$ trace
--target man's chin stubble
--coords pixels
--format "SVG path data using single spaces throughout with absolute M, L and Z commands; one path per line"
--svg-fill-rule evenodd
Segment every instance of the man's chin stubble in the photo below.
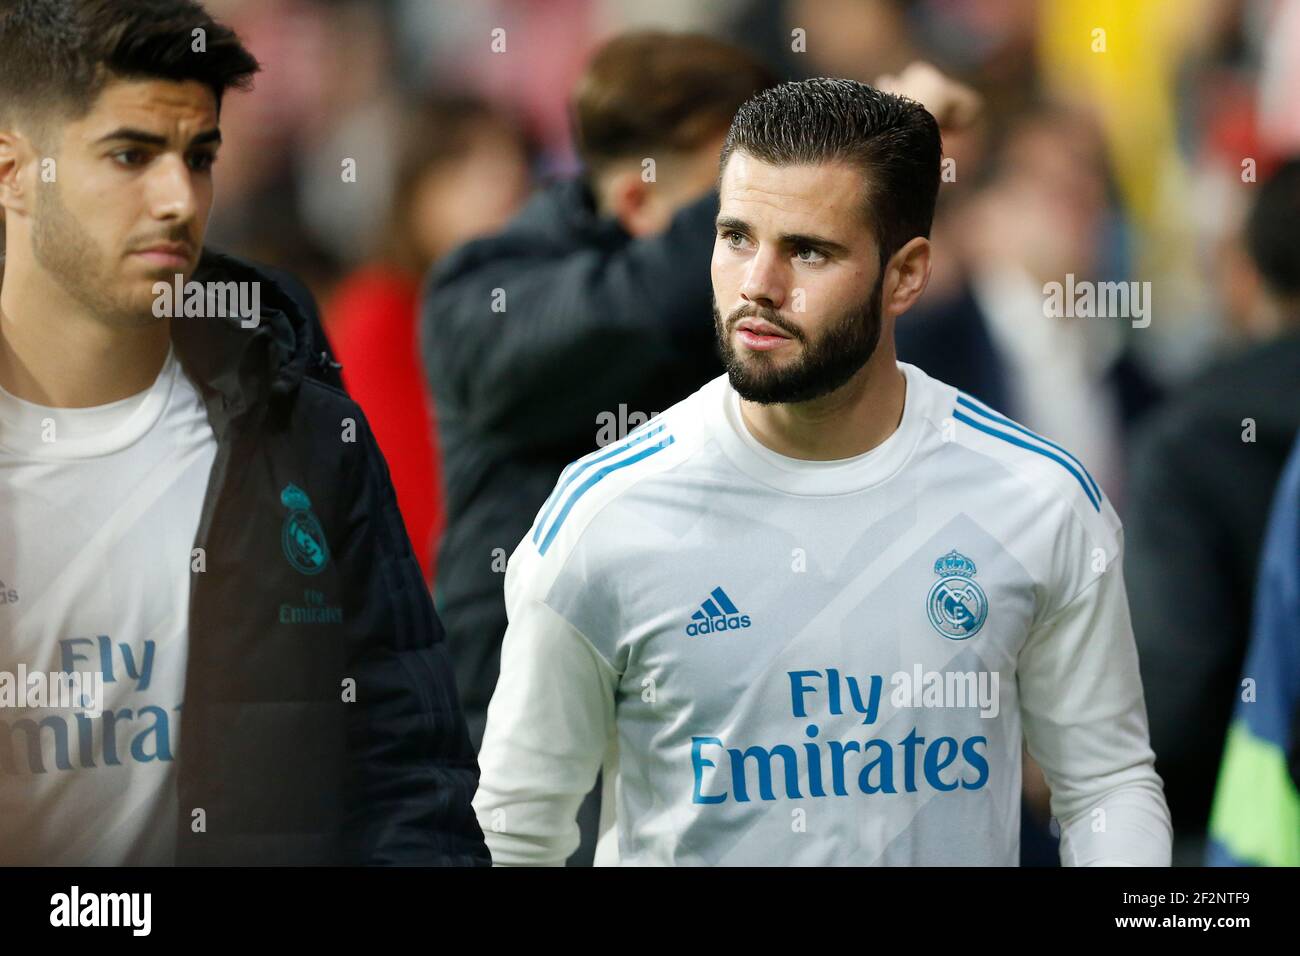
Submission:
M 760 404 L 773 404 L 770 396 L 780 383 L 772 364 L 764 359 L 743 359 L 733 350 L 726 363 L 729 382 L 743 400 Z

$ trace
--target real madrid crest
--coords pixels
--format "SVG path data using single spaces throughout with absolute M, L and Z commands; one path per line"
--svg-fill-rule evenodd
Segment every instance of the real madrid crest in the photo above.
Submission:
M 975 563 L 955 549 L 935 561 L 934 572 L 941 577 L 931 588 L 927 597 L 927 611 L 930 622 L 941 635 L 952 640 L 965 640 L 975 635 L 982 627 L 988 612 L 988 602 L 983 590 L 973 579 L 977 572 Z
M 330 553 L 323 529 L 311 509 L 311 502 L 306 493 L 291 483 L 281 493 L 281 502 L 289 511 L 284 523 L 282 533 L 282 545 L 285 556 L 292 566 L 304 575 L 314 575 L 323 571 L 328 564 Z

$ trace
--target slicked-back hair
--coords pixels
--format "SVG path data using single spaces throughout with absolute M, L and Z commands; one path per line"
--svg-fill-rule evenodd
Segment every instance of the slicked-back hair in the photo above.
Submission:
M 720 156 L 720 171 L 724 171 L 730 156 L 737 150 L 770 165 L 781 166 L 845 162 L 864 172 L 867 186 L 864 204 L 867 221 L 878 243 L 881 268 L 899 248 L 916 236 L 929 237 L 940 179 L 942 146 L 937 122 L 918 102 L 847 79 L 816 78 L 783 84 L 759 93 L 741 106 L 732 123 Z
M 159 79 L 200 81 L 214 91 L 218 109 L 227 88 L 247 89 L 260 66 L 230 29 L 217 23 L 196 0 L 0 0 L 0 124 L 11 125 L 21 118 L 39 122 L 55 117 L 71 121 L 86 115 L 105 86 L 113 79 Z

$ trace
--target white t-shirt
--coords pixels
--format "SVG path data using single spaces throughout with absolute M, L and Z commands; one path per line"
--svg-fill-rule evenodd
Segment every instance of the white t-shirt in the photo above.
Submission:
M 0 706 L 0 862 L 10 864 L 95 865 L 173 864 L 177 808 L 175 772 L 187 653 L 191 554 L 217 445 L 198 393 L 171 353 L 153 387 L 135 397 L 95 408 L 59 409 L 37 406 L 0 391 L 0 595 L 0 672 L 89 672 L 103 677 L 103 716 L 87 717 L 82 709 Z
M 873 451 L 841 462 L 800 461 L 776 454 L 751 436 L 724 375 L 624 438 L 570 465 L 509 562 L 505 583 L 509 624 L 480 758 L 481 780 L 474 804 L 496 864 L 560 864 L 577 846 L 575 811 L 603 765 L 606 780 L 603 831 L 616 835 L 619 860 L 633 864 L 1014 865 L 1018 862 L 1022 738 L 1048 777 L 1066 865 L 1109 863 L 1169 865 L 1169 817 L 1152 751 L 1122 575 L 1120 522 L 1088 474 L 1069 454 L 909 365 L 900 364 L 907 382 L 900 428 Z

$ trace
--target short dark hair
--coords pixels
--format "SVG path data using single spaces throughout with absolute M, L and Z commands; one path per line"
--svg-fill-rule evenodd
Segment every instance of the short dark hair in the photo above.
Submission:
M 598 173 L 613 160 L 653 155 L 656 151 L 690 152 L 727 130 L 738 107 L 757 92 L 774 84 L 777 78 L 759 59 L 743 49 L 704 35 L 655 31 L 634 31 L 614 37 L 596 51 L 579 81 L 571 105 L 577 151 L 590 172 Z
M 918 102 L 847 79 L 817 78 L 782 84 L 755 96 L 739 108 L 724 144 L 720 161 L 720 174 L 733 152 L 740 151 L 771 165 L 815 164 L 843 161 L 863 170 L 868 183 L 867 218 L 878 242 L 882 267 L 900 247 L 916 236 L 929 237 L 940 180 L 942 151 L 940 133 L 934 117 Z
M 1246 224 L 1245 237 L 1249 254 L 1266 285 L 1276 294 L 1285 298 L 1300 298 L 1300 176 L 1300 158 L 1293 158 L 1282 164 L 1260 187 Z
M 0 122 L 11 123 L 19 116 L 41 120 L 52 115 L 76 120 L 88 113 L 105 86 L 113 79 L 157 78 L 198 81 L 212 88 L 219 109 L 227 88 L 247 89 L 260 66 L 230 29 L 217 23 L 196 0 L 0 0 Z M 203 36 L 203 51 L 193 50 L 198 36 Z

